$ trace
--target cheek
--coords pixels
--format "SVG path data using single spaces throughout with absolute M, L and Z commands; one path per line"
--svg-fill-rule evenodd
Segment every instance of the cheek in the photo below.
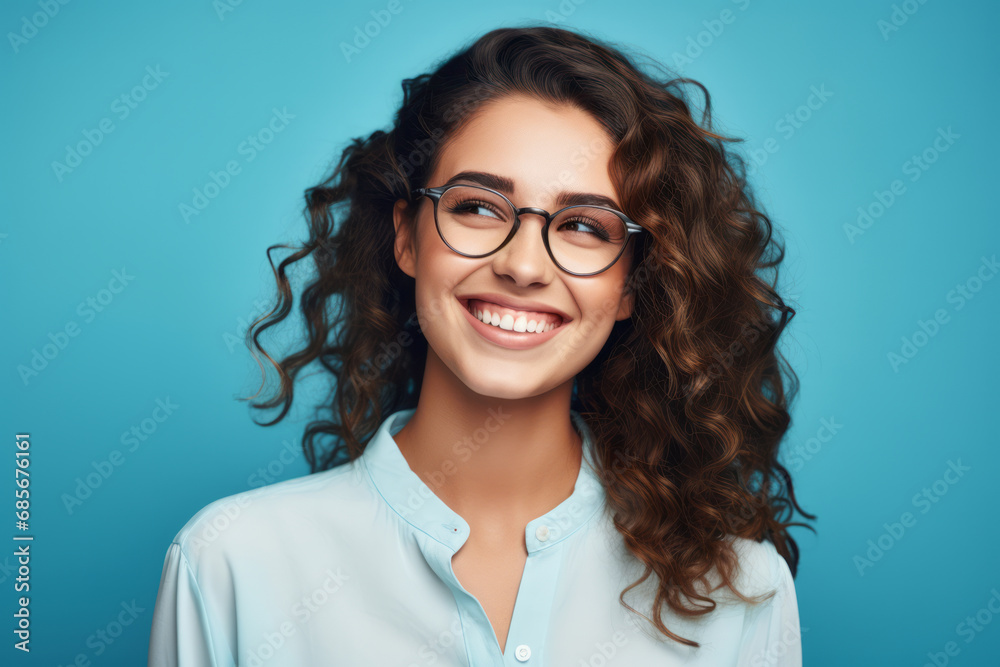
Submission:
M 437 252 L 424 246 L 419 260 L 416 281 L 416 302 L 421 318 L 434 318 L 428 323 L 432 326 L 445 322 L 447 326 L 456 326 L 456 315 L 460 315 L 457 309 L 461 307 L 455 296 L 455 289 L 468 271 L 468 267 L 460 265 L 461 258 L 444 248 L 446 253 Z
M 606 342 L 613 328 L 618 321 L 618 317 L 622 300 L 620 291 L 609 290 L 603 294 L 601 299 L 595 299 L 591 306 L 591 314 L 588 324 L 594 338 L 593 344 L 599 350 Z
M 593 308 L 595 324 L 598 330 L 605 336 L 609 334 L 616 321 L 616 315 L 618 314 L 620 303 L 620 297 L 618 293 L 610 292 L 600 301 L 594 303 Z
M 578 302 L 586 320 L 594 323 L 603 330 L 605 328 L 610 329 L 614 322 L 620 306 L 624 297 L 624 277 L 608 276 L 608 280 L 595 284 L 584 286 L 577 290 Z
M 424 274 L 417 286 L 417 305 L 423 318 L 433 318 L 432 322 L 439 322 L 447 311 L 448 288 L 432 276 Z

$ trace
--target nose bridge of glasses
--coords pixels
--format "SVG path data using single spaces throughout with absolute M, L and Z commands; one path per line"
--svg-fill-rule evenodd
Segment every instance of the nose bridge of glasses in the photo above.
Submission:
M 550 220 L 550 216 L 548 212 L 543 209 L 535 207 L 525 207 L 515 208 L 516 215 L 522 227 L 526 220 L 525 216 L 533 215 L 538 216 L 538 221 L 540 225 L 539 230 L 544 236 Z M 520 230 L 514 236 L 514 238 L 528 236 Z M 540 244 L 543 248 L 545 244 L 539 241 Z M 518 242 L 523 243 L 523 239 Z
M 548 212 L 536 207 L 514 207 L 519 224 L 518 232 L 513 234 L 499 249 L 500 253 L 523 252 L 523 248 L 526 243 L 533 249 L 529 252 L 535 252 L 544 257 L 544 261 L 551 261 L 552 259 L 543 238 L 550 219 Z M 538 230 L 542 235 L 536 237 L 534 233 L 525 234 L 524 224 L 526 220 L 525 215 L 537 215 L 539 224 Z
M 546 223 L 551 217 L 547 210 L 535 207 L 523 207 L 516 209 L 516 213 L 519 217 L 525 214 L 532 214 L 540 216 Z

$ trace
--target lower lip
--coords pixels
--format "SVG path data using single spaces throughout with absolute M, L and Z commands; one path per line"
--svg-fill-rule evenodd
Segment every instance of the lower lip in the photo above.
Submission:
M 500 346 L 512 349 L 525 349 L 534 347 L 548 341 L 560 332 L 566 326 L 567 322 L 545 333 L 517 332 L 486 324 L 473 315 L 467 307 L 466 303 L 459 301 L 459 304 L 473 328 L 488 340 Z

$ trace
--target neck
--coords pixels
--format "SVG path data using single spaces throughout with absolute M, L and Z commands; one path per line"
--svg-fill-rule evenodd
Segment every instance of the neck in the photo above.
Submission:
M 583 441 L 571 423 L 570 408 L 572 380 L 544 394 L 520 399 L 500 399 L 473 393 L 430 350 L 417 407 L 412 417 L 394 438 L 409 466 L 440 499 L 470 523 L 488 522 L 496 526 L 522 530 L 526 522 L 549 511 L 571 495 L 580 469 Z

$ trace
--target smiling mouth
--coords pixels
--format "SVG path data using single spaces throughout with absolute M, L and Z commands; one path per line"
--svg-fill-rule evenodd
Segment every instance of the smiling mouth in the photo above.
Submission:
M 565 323 L 560 315 L 553 313 L 523 311 L 506 307 L 486 301 L 475 299 L 463 299 L 462 304 L 472 315 L 484 323 L 507 331 L 533 333 L 545 333 L 561 326 Z

